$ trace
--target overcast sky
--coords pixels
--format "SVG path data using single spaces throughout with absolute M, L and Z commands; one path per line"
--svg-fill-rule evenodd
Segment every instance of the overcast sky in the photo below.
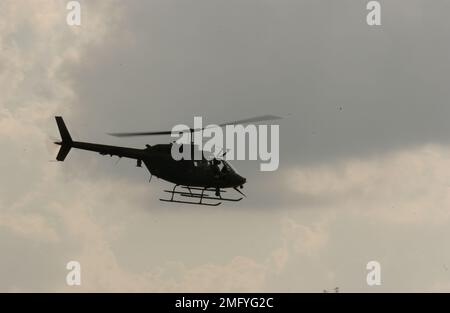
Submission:
M 339 286 L 341 291 L 450 291 L 450 141 L 450 87 L 449 1 L 412 0 L 382 1 L 382 26 L 370 27 L 366 24 L 366 1 L 288 0 L 177 0 L 81 1 L 82 25 L 74 28 L 66 25 L 66 0 L 4 0 L 0 2 L 0 153 L 0 291 L 300 291 L 319 292 Z M 259 162 L 232 162 L 246 180 L 246 200 L 214 207 L 163 204 L 158 199 L 170 184 L 154 179 L 148 184 L 149 174 L 133 162 L 72 149 L 64 163 L 53 162 L 58 151 L 50 142 L 59 136 L 53 117 L 62 114 L 75 140 L 137 147 L 170 141 L 169 137 L 126 139 L 107 136 L 107 132 L 169 130 L 176 124 L 193 124 L 193 116 L 203 116 L 208 124 L 267 114 L 280 115 L 280 168 L 274 172 L 259 172 Z M 366 264 L 373 259 L 381 263 L 382 286 L 370 287 L 366 284 Z M 82 286 L 66 286 L 66 263 L 72 260 L 81 262 Z

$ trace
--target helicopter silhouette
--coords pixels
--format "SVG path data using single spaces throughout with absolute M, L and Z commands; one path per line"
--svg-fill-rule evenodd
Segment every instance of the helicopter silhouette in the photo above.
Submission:
M 220 157 L 205 158 L 205 155 L 212 152 L 200 150 L 193 142 L 193 133 L 206 128 L 189 129 L 191 141 L 191 153 L 195 154 L 195 149 L 201 152 L 202 159 L 196 161 L 193 157 L 188 160 L 175 160 L 171 153 L 173 143 L 166 144 L 148 145 L 143 149 L 132 148 L 77 141 L 73 140 L 61 116 L 55 116 L 56 121 L 62 141 L 53 142 L 61 147 L 56 158 L 57 161 L 64 161 L 72 148 L 96 152 L 102 155 L 118 156 L 120 158 L 136 159 L 136 167 L 142 167 L 142 162 L 152 175 L 174 184 L 173 190 L 163 190 L 171 195 L 169 199 L 159 199 L 160 201 L 213 206 L 218 206 L 224 201 L 230 201 L 234 202 L 241 201 L 246 195 L 237 188 L 242 189 L 247 179 L 238 174 L 236 170 L 226 161 L 222 159 L 226 152 Z M 277 116 L 267 115 L 216 125 L 220 127 L 279 119 Z M 111 133 L 112 136 L 121 137 L 167 135 L 172 134 L 172 130 L 152 132 Z M 231 188 L 242 196 L 237 198 L 224 197 L 221 195 Z M 177 191 L 177 187 L 181 187 L 181 191 Z M 182 199 L 175 199 L 175 195 Z M 196 199 L 190 201 L 184 199 Z M 203 200 L 211 200 L 206 202 Z

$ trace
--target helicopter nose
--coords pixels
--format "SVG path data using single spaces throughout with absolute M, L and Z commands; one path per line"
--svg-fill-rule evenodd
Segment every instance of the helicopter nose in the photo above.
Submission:
M 246 183 L 246 178 L 242 177 L 240 177 L 240 185 L 242 185 Z

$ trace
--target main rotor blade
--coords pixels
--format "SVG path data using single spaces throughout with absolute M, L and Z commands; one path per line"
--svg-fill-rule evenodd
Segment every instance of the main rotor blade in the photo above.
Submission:
M 271 115 L 264 115 L 261 116 L 240 120 L 219 124 L 218 126 L 222 127 L 224 126 L 231 125 L 246 124 L 254 122 L 258 122 L 276 120 L 280 119 L 282 118 L 277 116 Z M 157 131 L 155 132 L 136 132 L 114 133 L 109 133 L 109 135 L 117 137 L 132 137 L 143 136 L 166 135 L 171 135 L 173 131 Z M 187 132 L 192 132 L 201 131 L 207 128 L 205 127 L 203 128 L 199 128 L 193 129 L 193 128 L 178 132 L 179 134 Z
M 242 124 L 246 124 L 256 122 L 269 121 L 282 119 L 281 117 L 273 115 L 262 115 L 264 116 L 259 116 L 241 120 L 233 121 L 225 123 L 219 124 L 219 126 L 235 125 Z
M 118 133 L 109 133 L 109 135 L 117 137 L 125 137 L 142 136 L 161 135 L 169 135 L 173 133 L 170 131 L 159 131 L 157 132 L 136 132 Z

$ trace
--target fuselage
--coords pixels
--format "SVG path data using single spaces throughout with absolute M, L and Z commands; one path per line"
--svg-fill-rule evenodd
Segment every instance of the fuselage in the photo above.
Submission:
M 238 174 L 226 161 L 222 160 L 174 160 L 171 154 L 171 144 L 161 144 L 153 146 L 148 146 L 144 149 L 138 149 L 125 147 L 113 146 L 99 144 L 86 142 L 72 141 L 70 143 L 64 142 L 55 142 L 63 147 L 70 150 L 71 148 L 97 152 L 102 155 L 108 155 L 136 159 L 139 165 L 143 162 L 152 175 L 167 181 L 178 185 L 182 185 L 199 187 L 232 188 L 244 185 L 247 180 Z
M 204 159 L 200 160 L 174 160 L 170 152 L 171 148 L 171 144 L 161 144 L 145 149 L 148 153 L 147 157 L 142 160 L 152 175 L 173 183 L 180 185 L 184 185 L 200 187 L 206 187 L 229 188 L 241 186 L 246 183 L 246 179 L 240 175 L 224 160 L 208 160 Z
M 95 152 L 104 155 L 117 156 L 121 158 L 128 158 L 137 160 L 137 165 L 140 166 L 143 162 L 151 174 L 174 184 L 197 187 L 210 187 L 218 189 L 223 188 L 234 188 L 243 185 L 247 180 L 239 175 L 226 161 L 214 159 L 210 160 L 203 158 L 199 160 L 176 160 L 171 156 L 172 144 L 161 144 L 153 146 L 147 145 L 145 149 L 140 149 L 76 141 L 73 140 L 62 118 L 57 115 L 56 120 L 61 136 L 61 142 L 54 142 L 61 147 L 56 159 L 59 161 L 64 161 L 71 149 L 77 149 Z

